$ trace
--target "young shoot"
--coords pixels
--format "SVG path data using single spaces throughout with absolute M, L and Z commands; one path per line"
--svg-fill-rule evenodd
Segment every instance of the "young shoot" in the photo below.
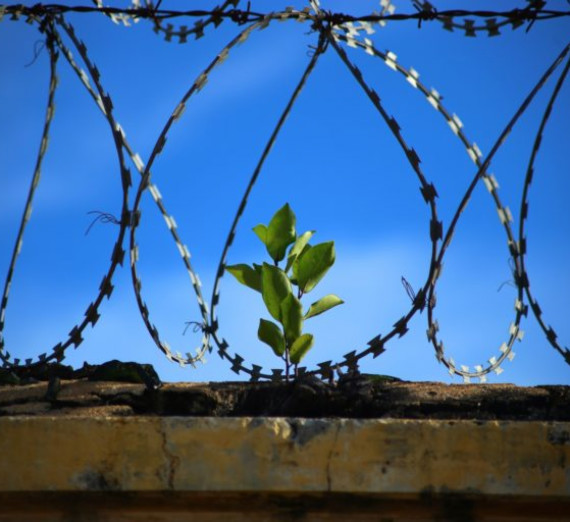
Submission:
M 268 225 L 259 224 L 252 229 L 265 246 L 272 263 L 251 264 L 239 264 L 226 266 L 226 270 L 230 273 L 241 283 L 260 293 L 268 312 L 274 321 L 261 318 L 258 329 L 258 338 L 270 347 L 276 355 L 284 360 L 286 380 L 289 380 L 291 366 L 297 376 L 298 365 L 314 344 L 313 334 L 303 332 L 304 322 L 344 302 L 334 294 L 327 295 L 313 302 L 305 312 L 300 299 L 314 289 L 334 263 L 335 259 L 334 241 L 325 242 L 313 245 L 309 243 L 316 231 L 307 231 L 300 235 L 296 234 L 296 217 L 289 204 L 285 204 L 271 219 Z

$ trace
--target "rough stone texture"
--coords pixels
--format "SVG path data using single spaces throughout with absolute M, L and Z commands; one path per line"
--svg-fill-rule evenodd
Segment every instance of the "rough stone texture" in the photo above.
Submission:
M 528 388 L 505 384 L 469 385 L 449 385 L 431 382 L 375 381 L 363 379 L 357 381 L 345 380 L 331 385 L 311 380 L 289 383 L 175 383 L 165 384 L 157 389 L 147 387 L 143 384 L 81 380 L 61 380 L 57 389 L 45 382 L 21 386 L 0 386 L 0 415 L 99 415 L 118 416 L 141 415 L 182 416 L 272 416 L 429 419 L 530 420 L 570 421 L 570 386 L 540 386 Z
M 282 520 L 405 521 L 570 521 L 570 387 L 562 386 L 517 387 L 510 385 L 451 385 L 348 378 L 332 384 L 309 380 L 291 383 L 171 383 L 155 389 L 151 382 L 141 383 L 52 378 L 48 381 L 0 387 L 0 521 L 177 521 L 188 520 L 210 522 Z

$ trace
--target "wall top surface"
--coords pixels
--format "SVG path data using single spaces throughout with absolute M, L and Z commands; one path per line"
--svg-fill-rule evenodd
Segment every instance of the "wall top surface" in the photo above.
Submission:
M 442 383 L 393 381 L 363 377 L 358 379 L 344 379 L 331 384 L 316 380 L 310 380 L 287 383 L 258 382 L 184 383 L 167 383 L 156 389 L 137 383 L 96 381 L 87 379 L 44 381 L 18 386 L 0 386 L 0 415 L 107 416 L 157 415 L 162 416 L 246 416 L 314 417 L 494 420 L 519 420 L 570 421 L 570 386 L 540 386 L 529 388 L 505 384 L 479 385 L 447 385 Z

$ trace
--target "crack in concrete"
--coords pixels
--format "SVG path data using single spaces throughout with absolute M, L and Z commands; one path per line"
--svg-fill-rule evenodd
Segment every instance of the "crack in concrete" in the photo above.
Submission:
M 342 423 L 339 419 L 336 424 L 336 429 L 333 441 L 327 458 L 326 469 L 327 492 L 332 492 L 332 486 L 331 463 L 332 459 L 335 452 L 338 440 L 342 426 Z
M 169 447 L 167 434 L 166 434 L 164 422 L 161 419 L 158 429 L 159 434 L 161 438 L 161 446 L 162 454 L 165 458 L 166 464 L 166 472 L 167 486 L 169 490 L 174 490 L 175 475 L 180 463 L 180 458 L 174 454 L 172 452 Z

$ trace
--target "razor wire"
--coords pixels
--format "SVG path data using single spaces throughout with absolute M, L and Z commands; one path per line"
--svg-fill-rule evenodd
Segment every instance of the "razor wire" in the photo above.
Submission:
M 31 217 L 32 211 L 32 204 L 36 190 L 40 181 L 43 159 L 47 151 L 48 143 L 49 131 L 55 110 L 55 93 L 58 80 L 56 67 L 59 54 L 53 49 L 53 38 L 46 38 L 46 45 L 49 51 L 50 63 L 50 78 L 46 113 L 42 135 L 40 142 L 40 146 L 24 210 L 23 216 L 21 220 L 3 290 L 0 312 L 0 356 L 4 364 L 8 363 L 11 358 L 10 352 L 4 352 L 4 345 L 3 332 L 5 321 L 5 314 L 13 278 L 15 266 L 22 247 L 25 228 Z M 14 359 L 14 366 L 19 364 L 19 359 Z M 40 356 L 40 360 L 43 360 L 44 356 Z
M 439 21 L 446 30 L 460 29 L 468 37 L 485 31 L 488 36 L 500 36 L 500 28 L 510 25 L 514 30 L 528 23 L 527 31 L 538 21 L 570 15 L 570 12 L 547 10 L 542 0 L 526 0 L 526 7 L 505 12 L 449 10 L 440 12 L 428 2 L 414 1 L 415 13 L 399 15 L 390 0 L 380 0 L 381 11 L 359 17 L 323 10 L 318 0 L 309 0 L 309 6 L 301 10 L 292 8 L 264 14 L 238 9 L 239 0 L 226 0 L 212 10 L 175 11 L 160 9 L 160 0 L 155 7 L 150 0 L 136 0 L 126 9 L 104 7 L 101 0 L 93 0 L 94 6 L 34 5 L 0 6 L 0 22 L 7 14 L 13 22 L 23 19 L 44 34 L 50 59 L 50 77 L 47 110 L 36 165 L 6 279 L 0 310 L 0 356 L 4 367 L 18 368 L 22 362 L 6 351 L 3 334 L 6 310 L 16 262 L 21 250 L 23 234 L 30 217 L 55 108 L 54 101 L 57 84 L 56 65 L 61 52 L 110 125 L 118 158 L 122 190 L 122 208 L 117 239 L 113 248 L 110 267 L 104 277 L 95 300 L 88 305 L 83 320 L 71 329 L 68 339 L 34 359 L 25 359 L 24 366 L 63 360 L 67 347 L 81 345 L 83 332 L 89 323 L 94 327 L 99 317 L 99 305 L 113 292 L 112 278 L 118 265 L 122 265 L 125 253 L 123 243 L 128 230 L 131 277 L 139 312 L 152 339 L 167 358 L 182 365 L 203 361 L 205 353 L 213 350 L 210 339 L 215 342 L 219 356 L 228 362 L 235 373 L 243 372 L 253 379 L 283 380 L 283 369 L 264 370 L 262 366 L 246 363 L 246 359 L 236 352 L 230 353 L 230 345 L 221 333 L 217 309 L 221 296 L 220 285 L 237 226 L 246 208 L 249 196 L 284 123 L 321 56 L 331 47 L 366 95 L 393 135 L 420 183 L 420 190 L 431 216 L 429 229 L 431 252 L 426 282 L 412 299 L 411 309 L 398 319 L 386 335 L 378 334 L 363 349 L 350 351 L 339 361 L 324 361 L 315 369 L 299 368 L 299 374 L 313 374 L 327 380 L 343 368 L 357 373 L 360 360 L 370 355 L 378 357 L 392 337 L 406 335 L 411 317 L 427 308 L 427 337 L 434 347 L 437 360 L 466 381 L 477 378 L 484 382 L 489 372 L 502 373 L 502 362 L 514 359 L 513 343 L 524 336 L 519 324 L 528 311 L 524 296 L 548 341 L 570 365 L 570 350 L 559 345 L 553 326 L 547 326 L 537 301 L 531 293 L 528 274 L 525 266 L 526 240 L 524 235 L 530 185 L 543 132 L 570 67 L 567 45 L 529 94 L 499 137 L 489 154 L 485 158 L 476 144 L 467 139 L 460 119 L 444 107 L 438 92 L 425 86 L 414 68 L 406 68 L 399 64 L 395 53 L 378 51 L 369 37 L 375 32 L 374 24 L 382 27 L 391 20 Z M 209 304 L 203 299 L 200 281 L 190 262 L 190 252 L 180 238 L 175 218 L 168 213 L 157 185 L 151 181 L 151 167 L 165 146 L 170 128 L 182 115 L 191 97 L 205 87 L 209 74 L 226 60 L 233 47 L 245 41 L 253 31 L 266 28 L 276 20 L 309 23 L 318 40 L 308 64 L 270 136 L 240 202 L 222 251 Z M 74 27 L 64 18 L 67 12 L 103 14 L 115 23 L 127 26 L 144 19 L 152 21 L 154 31 L 168 41 L 189 42 L 189 37 L 202 38 L 206 27 L 216 29 L 225 19 L 246 28 L 230 41 L 196 79 L 176 106 L 159 135 L 146 164 L 128 143 L 124 130 L 114 117 L 111 96 L 102 88 L 100 72 L 88 56 L 87 47 L 76 35 Z M 483 181 L 493 200 L 506 235 L 518 294 L 515 303 L 515 317 L 509 328 L 509 339 L 500 346 L 500 355 L 492 356 L 486 365 L 476 365 L 473 370 L 446 356 L 443 343 L 438 337 L 439 325 L 434 316 L 437 283 L 441 274 L 442 262 L 460 217 L 478 181 Z M 386 111 L 377 92 L 366 82 L 364 75 L 348 56 L 347 49 L 361 50 L 403 76 L 445 120 L 476 166 L 477 171 L 462 199 L 444 236 L 442 222 L 438 220 L 436 204 L 437 190 L 421 171 L 419 154 L 405 142 L 399 123 Z M 148 191 L 163 217 L 189 276 L 202 319 L 198 324 L 204 335 L 195 355 L 172 350 L 151 320 L 149 308 L 142 296 L 142 282 L 137 270 L 139 254 L 136 233 L 141 221 L 140 205 L 143 194 Z M 520 209 L 519 234 L 516 240 L 511 226 L 512 214 L 499 198 L 497 177 L 487 171 L 491 161 L 520 117 L 554 72 L 565 61 L 565 65 L 545 110 L 533 145 L 525 178 Z M 129 209 L 128 200 L 131 176 L 125 161 L 126 154 L 141 176 L 133 206 Z M 177 17 L 198 17 L 192 27 L 164 22 Z M 62 33 L 80 55 L 84 69 L 75 61 Z M 484 19 L 479 25 L 469 16 Z
M 521 317 L 527 314 L 521 293 L 525 290 L 537 319 L 552 346 L 569 362 L 570 350 L 561 348 L 556 340 L 557 336 L 552 327 L 547 327 L 541 316 L 541 309 L 531 295 L 523 261 L 525 252 L 519 252 L 519 245 L 525 241 L 523 237 L 527 203 L 526 199 L 532 175 L 532 166 L 529 167 L 524 187 L 519 242 L 515 242 L 511 227 L 512 215 L 508 207 L 503 206 L 498 195 L 499 185 L 495 176 L 486 172 L 492 158 L 532 99 L 568 53 L 569 47 L 565 48 L 525 101 L 498 140 L 492 152 L 485 161 L 481 162 L 483 156 L 476 143 L 470 143 L 462 130 L 463 124 L 456 114 L 451 115 L 442 104 L 439 93 L 433 89 L 429 90 L 419 81 L 419 73 L 411 67 L 408 71 L 397 63 L 395 54 L 391 52 L 383 53 L 374 48 L 371 41 L 365 37 L 363 43 L 356 39 L 362 30 L 369 31 L 367 26 L 345 26 L 345 34 L 337 33 L 336 38 L 345 41 L 349 47 L 357 47 L 363 49 L 366 53 L 383 59 L 388 67 L 403 74 L 410 85 L 424 94 L 427 100 L 446 120 L 453 133 L 461 140 L 470 158 L 479 169 L 456 212 L 439 253 L 433 273 L 433 279 L 420 290 L 413 299 L 428 303 L 428 339 L 433 343 L 438 361 L 444 364 L 451 374 L 461 375 L 467 383 L 473 378 L 479 378 L 482 382 L 486 382 L 486 375 L 493 371 L 498 374 L 502 373 L 501 363 L 506 359 L 513 361 L 515 354 L 512 348 L 515 340 L 522 340 L 524 334 L 520 327 Z M 455 227 L 460 215 L 465 209 L 479 178 L 483 180 L 487 189 L 492 196 L 501 222 L 505 230 L 509 250 L 516 267 L 515 279 L 520 293 L 515 302 L 515 319 L 509 328 L 509 340 L 500 346 L 500 356 L 488 358 L 488 366 L 476 365 L 472 371 L 467 365 L 457 365 L 452 357 L 445 358 L 443 342 L 436 339 L 440 324 L 432 317 L 436 302 L 435 295 L 436 283 L 441 273 L 442 259 L 451 241 Z M 536 139 L 531 156 L 531 165 L 536 156 L 543 128 L 551 112 L 551 108 L 566 77 L 568 62 L 546 110 L 539 134 Z M 343 50 L 338 48 L 345 61 L 374 104 L 379 103 L 378 94 L 364 83 L 361 72 L 349 62 Z M 437 230 L 439 235 L 437 239 L 441 239 L 441 223 L 432 220 L 431 226 L 433 242 L 433 231 Z M 401 319 L 397 324 L 401 331 L 405 327 L 411 316 Z M 419 159 L 405 151 L 414 168 Z M 387 123 L 399 133 L 400 126 L 393 120 Z M 438 196 L 432 184 L 428 193 Z M 422 187 L 422 193 L 426 199 L 425 187 Z M 394 336 L 394 329 L 389 335 Z
M 112 251 L 110 267 L 103 278 L 96 298 L 88 306 L 84 314 L 84 318 L 70 330 L 67 340 L 59 343 L 48 353 L 39 354 L 37 363 L 42 364 L 54 360 L 59 361 L 63 360 L 65 350 L 72 345 L 77 348 L 83 340 L 82 334 L 88 325 L 95 326 L 100 316 L 98 309 L 104 298 L 110 298 L 113 290 L 112 279 L 117 266 L 123 262 L 124 252 L 121 245 L 125 234 L 127 221 L 129 214 L 128 205 L 127 188 L 130 183 L 130 174 L 124 162 L 123 155 L 123 145 L 116 132 L 116 123 L 112 114 L 112 102 L 102 89 L 97 79 L 96 73 L 95 81 L 98 92 L 98 100 L 113 133 L 113 140 L 116 148 L 119 161 L 123 196 L 122 201 L 121 224 L 117 240 Z M 32 183 L 24 212 L 24 217 L 22 221 L 3 294 L 2 303 L 0 332 L 3 332 L 5 313 L 11 286 L 15 263 L 22 246 L 24 229 L 31 215 L 33 198 L 40 179 L 41 165 L 47 149 L 47 135 L 55 110 L 53 101 L 57 79 L 55 67 L 55 60 L 56 52 L 54 47 L 57 31 L 51 19 L 46 19 L 40 26 L 40 30 L 46 34 L 47 47 L 50 52 L 52 66 L 51 71 L 50 92 L 44 130 Z M 9 352 L 4 351 L 4 341 L 3 334 L 0 338 L 0 352 L 4 366 L 18 367 L 20 361 L 16 358 L 11 362 Z M 27 359 L 24 364 L 28 366 L 34 364 L 33 359 Z
M 520 257 L 520 268 L 517 274 L 519 293 L 521 288 L 524 290 L 534 315 L 551 345 L 565 358 L 566 362 L 570 364 L 570 350 L 561 346 L 557 340 L 557 335 L 552 326 L 546 324 L 543 317 L 542 310 L 530 289 L 530 281 L 525 268 L 526 249 L 525 224 L 528 216 L 529 200 L 528 201 L 530 187 L 534 176 L 534 165 L 542 140 L 544 130 L 552 113 L 552 109 L 567 76 L 570 68 L 570 60 L 567 60 L 565 67 L 556 84 L 544 113 L 538 129 L 530 156 L 524 183 L 520 208 L 519 229 L 517 248 L 516 254 Z M 522 312 L 526 315 L 527 312 L 523 307 Z

